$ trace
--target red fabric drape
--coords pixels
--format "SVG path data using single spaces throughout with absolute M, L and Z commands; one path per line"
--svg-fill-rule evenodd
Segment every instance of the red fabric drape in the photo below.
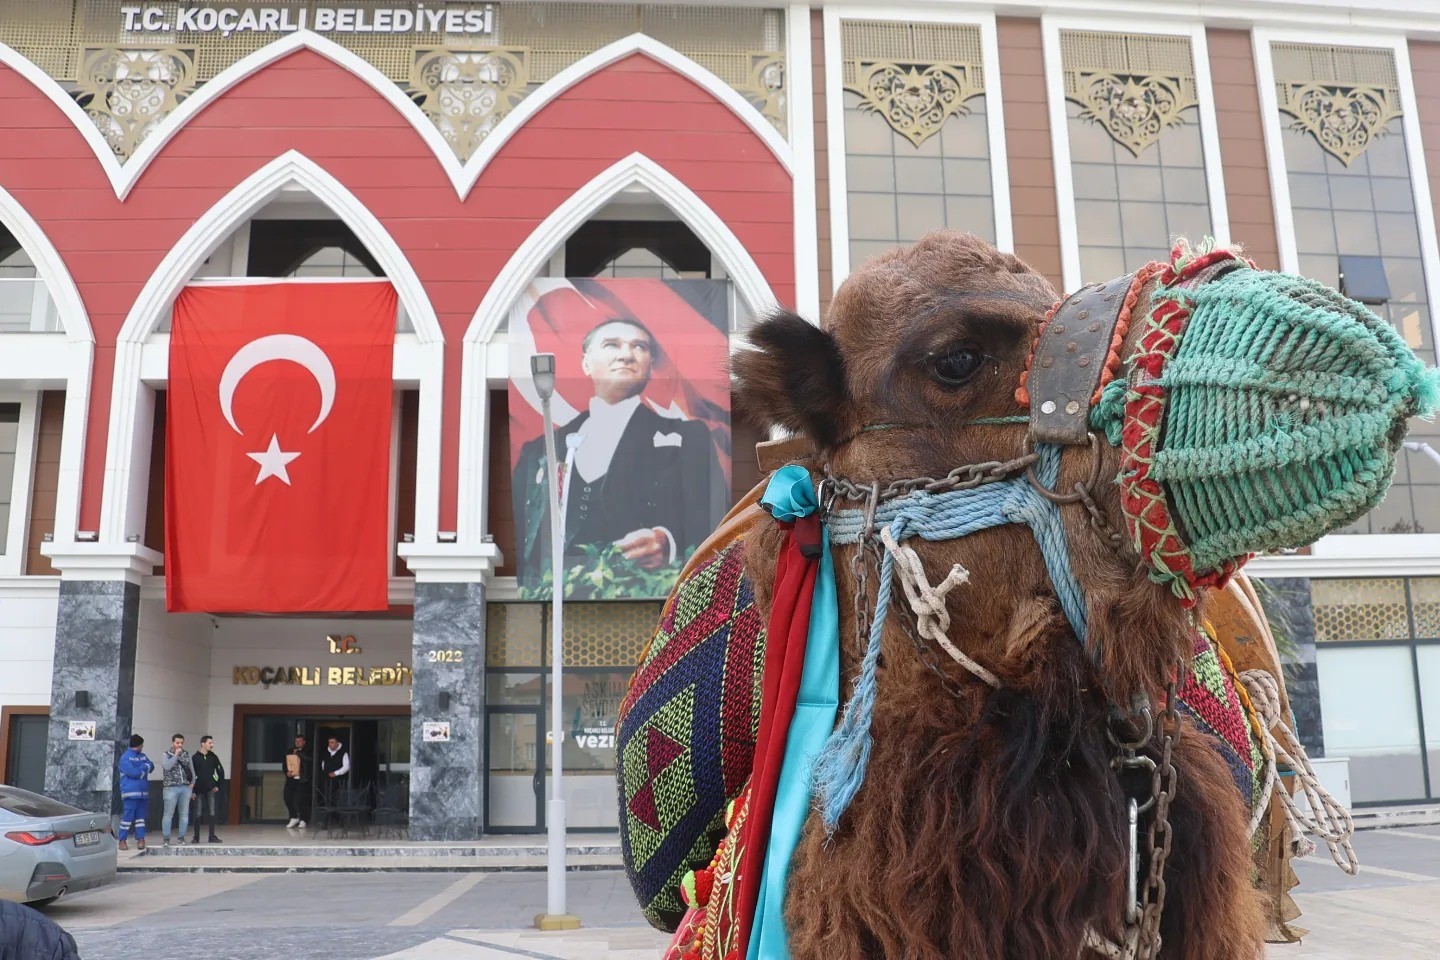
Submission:
M 387 281 L 356 283 L 279 283 L 187 287 L 176 300 L 170 346 L 165 473 L 165 570 L 168 610 L 215 612 L 386 611 L 389 569 L 394 547 L 388 523 L 389 470 L 396 293 Z
M 789 529 L 777 565 L 771 615 L 767 628 L 761 714 L 756 749 L 744 843 L 747 861 L 741 866 L 737 907 L 740 955 L 744 956 L 757 904 L 765 854 L 790 724 L 794 714 L 803 668 L 812 602 L 819 569 L 818 558 L 804 556 L 801 546 L 818 543 L 819 523 L 813 515 L 793 524 L 781 524 Z

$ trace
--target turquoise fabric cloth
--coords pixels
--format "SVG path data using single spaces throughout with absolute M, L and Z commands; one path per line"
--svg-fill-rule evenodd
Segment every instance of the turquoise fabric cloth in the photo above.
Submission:
M 829 539 L 822 533 L 823 550 L 810 612 L 806 649 L 794 716 L 789 729 L 762 872 L 761 886 L 747 951 L 747 960 L 786 960 L 790 957 L 783 913 L 790 864 L 810 808 L 813 789 L 811 768 L 834 727 L 839 705 L 839 628 L 834 569 Z M 761 501 L 777 519 L 790 521 L 814 512 L 818 507 L 810 474 L 802 468 L 790 465 L 775 473 Z

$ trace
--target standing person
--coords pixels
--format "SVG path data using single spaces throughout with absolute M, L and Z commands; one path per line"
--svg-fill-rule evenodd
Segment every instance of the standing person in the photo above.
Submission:
M 189 805 L 195 779 L 195 773 L 190 754 L 184 749 L 185 737 L 177 733 L 172 738 L 172 746 L 162 758 L 163 774 L 163 803 L 162 844 L 169 847 L 172 818 L 178 810 L 179 818 L 175 839 L 176 845 L 185 845 L 185 835 L 189 826 Z
M 122 802 L 122 812 L 118 837 L 120 850 L 128 850 L 127 837 L 133 827 L 137 842 L 137 849 L 146 850 L 145 837 L 149 795 L 149 774 L 155 770 L 155 764 L 141 751 L 145 739 L 136 733 L 129 739 L 129 748 L 121 757 L 118 763 Z
M 287 828 L 305 829 L 310 815 L 311 785 L 311 761 L 305 735 L 297 735 L 294 739 L 294 749 L 288 752 L 284 759 L 285 782 L 284 787 L 284 800 L 289 818 Z
M 224 778 L 224 768 L 218 756 L 213 750 L 213 737 L 204 734 L 201 739 L 198 751 L 192 759 L 195 776 L 195 786 L 196 812 L 193 842 L 199 844 L 201 822 L 203 819 L 208 827 L 208 843 L 222 843 L 215 831 L 218 803 Z
M 332 735 L 328 738 L 326 754 L 321 757 L 320 766 L 327 807 L 333 807 L 339 780 L 347 775 L 350 769 L 350 760 L 348 752 L 338 738 Z

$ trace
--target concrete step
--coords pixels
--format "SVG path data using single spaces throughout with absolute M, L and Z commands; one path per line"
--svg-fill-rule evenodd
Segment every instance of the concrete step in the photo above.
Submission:
M 396 858 L 419 857 L 472 858 L 476 859 L 546 857 L 547 844 L 528 842 L 506 843 L 487 842 L 455 843 L 440 842 L 326 841 L 312 844 L 205 843 L 166 847 L 157 844 L 144 851 L 144 856 L 164 858 L 293 857 L 383 857 Z M 620 857 L 621 849 L 617 841 L 582 841 L 567 842 L 567 855 Z
M 258 856 L 236 855 L 219 857 L 149 856 L 147 852 L 138 856 L 122 857 L 117 869 L 125 873 L 346 873 L 369 872 L 442 873 L 499 872 L 543 872 L 548 865 L 545 856 L 473 856 L 375 855 L 358 857 L 297 855 L 291 856 Z M 619 855 L 573 854 L 566 858 L 567 871 L 621 869 L 623 865 Z
M 1440 803 L 1429 805 L 1418 805 L 1364 808 L 1351 811 L 1356 830 L 1376 830 L 1440 824 Z

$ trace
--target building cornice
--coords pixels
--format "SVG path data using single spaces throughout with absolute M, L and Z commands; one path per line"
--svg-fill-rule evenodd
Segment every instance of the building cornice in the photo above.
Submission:
M 77 543 L 44 543 L 39 550 L 60 573 L 60 580 L 83 581 L 125 581 L 140 585 L 164 559 L 162 553 L 137 543 L 111 544 Z
M 398 548 L 399 555 L 413 573 L 415 583 L 486 583 L 503 560 L 501 552 L 493 542 L 470 545 L 443 543 L 401 543 Z

